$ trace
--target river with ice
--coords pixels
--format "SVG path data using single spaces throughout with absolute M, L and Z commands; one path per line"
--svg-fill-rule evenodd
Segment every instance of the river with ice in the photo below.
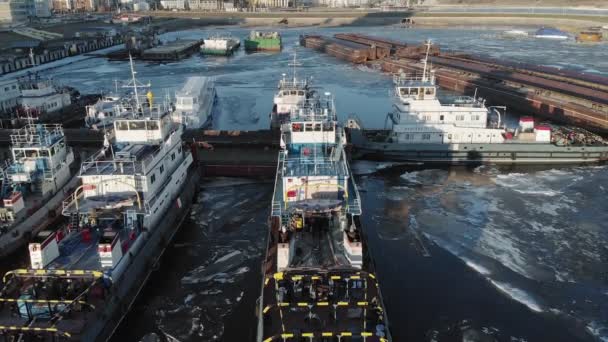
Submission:
M 359 162 L 353 165 L 361 190 L 366 230 L 396 341 L 592 341 L 599 338 L 608 341 L 608 207 L 608 168 L 604 166 L 534 169 L 500 169 L 492 167 L 437 169 L 386 168 L 388 164 Z M 254 306 L 260 283 L 260 261 L 263 251 L 273 183 L 247 180 L 214 179 L 205 181 L 194 209 L 128 317 L 117 331 L 114 341 L 135 341 L 152 332 L 182 341 L 249 341 L 255 329 Z M 501 30 L 489 28 L 433 29 L 408 29 L 371 27 L 305 28 L 283 30 L 284 48 L 281 54 L 247 54 L 241 51 L 231 58 L 206 58 L 197 55 L 177 63 L 135 63 L 140 81 L 151 81 L 157 100 L 179 89 L 188 75 L 216 76 L 218 98 L 213 126 L 218 129 L 267 129 L 273 94 L 301 33 L 359 32 L 416 42 L 429 38 L 446 48 L 522 62 L 529 62 L 608 75 L 608 46 L 549 41 L 500 39 Z M 356 113 L 366 127 L 382 127 L 391 105 L 389 101 L 390 78 L 374 69 L 351 65 L 307 49 L 298 48 L 301 75 L 312 76 L 316 86 L 334 94 L 340 118 Z M 55 79 L 86 93 L 112 89 L 113 79 L 124 80 L 128 74 L 128 63 L 93 58 L 50 71 Z M 164 39 L 206 36 L 211 30 L 199 29 L 165 34 Z M 245 38 L 247 30 L 240 28 L 217 28 Z

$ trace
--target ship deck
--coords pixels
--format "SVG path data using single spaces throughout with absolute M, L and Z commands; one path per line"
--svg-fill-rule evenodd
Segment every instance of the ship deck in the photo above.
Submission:
M 83 230 L 70 233 L 59 243 L 60 256 L 51 262 L 45 269 L 77 270 L 102 271 L 101 263 L 97 247 L 102 234 L 94 230 L 83 229 Z M 119 236 L 121 242 L 130 241 L 125 228 L 118 230 L 114 230 Z M 124 250 L 127 246 L 120 246 Z
M 80 171 L 80 176 L 95 175 L 127 175 L 140 174 L 144 171 L 143 166 L 153 158 L 155 154 L 159 149 L 159 145 L 141 144 L 129 144 L 124 148 L 119 150 L 115 150 L 113 154 L 107 152 L 104 154 L 98 154 L 94 160 L 89 160 L 82 163 Z M 120 153 L 129 155 L 129 157 L 120 159 L 117 157 Z
M 333 269 L 328 270 L 312 269 L 299 269 L 277 273 L 265 279 L 264 285 L 263 322 L 263 333 L 262 340 L 267 341 L 285 338 L 306 338 L 311 341 L 333 341 L 337 338 L 342 341 L 387 341 L 385 316 L 376 278 L 374 274 L 352 269 Z
M 5 285 L 0 298 L 0 332 L 6 338 L 10 336 L 18 336 L 27 342 L 33 338 L 37 341 L 58 341 L 71 339 L 78 340 L 85 327 L 87 320 L 95 317 L 94 312 L 104 307 L 104 300 L 107 295 L 101 272 L 80 270 L 71 272 L 64 270 L 17 270 L 7 273 L 4 278 Z
M 341 267 L 349 264 L 344 254 L 344 248 L 338 241 L 342 241 L 342 231 L 337 227 L 332 226 L 328 216 L 316 214 L 316 217 L 307 216 L 306 225 L 301 232 L 294 234 L 294 249 L 296 252 L 289 266 L 296 268 L 316 267 L 328 268 L 335 267 Z M 313 201 L 310 208 L 322 206 L 314 203 L 318 201 Z M 340 210 L 339 206 L 333 209 Z

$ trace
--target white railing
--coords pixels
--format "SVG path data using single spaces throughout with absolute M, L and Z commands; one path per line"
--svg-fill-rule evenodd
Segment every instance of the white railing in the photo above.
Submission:
M 27 124 L 26 126 L 18 130 L 15 134 L 10 134 L 12 146 L 50 145 L 63 138 L 64 134 L 61 124 Z
M 300 89 L 304 90 L 308 85 L 307 81 L 305 80 L 284 79 L 282 79 L 279 84 L 280 89 L 281 88 L 293 88 Z
M 418 85 L 422 83 L 427 83 L 433 85 L 435 84 L 435 77 L 433 72 L 429 72 L 426 78 L 422 72 L 413 72 L 411 73 L 402 73 L 393 75 L 393 83 L 398 86 L 409 86 Z

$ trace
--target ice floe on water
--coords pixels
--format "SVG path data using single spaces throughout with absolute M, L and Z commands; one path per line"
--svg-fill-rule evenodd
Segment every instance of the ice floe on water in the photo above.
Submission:
M 501 291 L 510 297 L 519 302 L 525 305 L 532 310 L 536 312 L 543 312 L 544 310 L 534 297 L 530 294 L 518 288 L 514 287 L 507 283 L 490 280 L 493 285 Z
M 445 182 L 448 176 L 448 172 L 446 170 L 434 169 L 425 169 L 427 170 L 413 171 L 407 172 L 401 175 L 400 178 L 408 183 L 412 184 L 421 185 L 440 185 Z
M 473 170 L 472 174 L 478 175 L 476 179 L 450 171 L 432 170 L 408 172 L 401 175 L 398 182 L 385 190 L 384 198 L 391 200 L 391 207 L 406 208 L 409 215 L 417 218 L 418 228 L 429 240 L 459 258 L 469 267 L 485 278 L 501 292 L 536 312 L 544 312 L 553 307 L 558 307 L 576 320 L 605 322 L 608 311 L 597 309 L 608 302 L 604 294 L 608 289 L 608 280 L 605 276 L 605 262 L 608 258 L 608 211 L 605 202 L 608 174 L 606 166 L 594 167 L 579 167 L 538 171 L 506 172 L 494 167 L 484 166 Z M 608 330 L 596 328 L 593 332 L 606 338 Z M 406 197 L 392 195 L 403 191 L 404 184 L 410 191 Z M 389 219 L 395 218 L 398 211 L 387 211 Z M 407 218 L 400 217 L 406 223 Z

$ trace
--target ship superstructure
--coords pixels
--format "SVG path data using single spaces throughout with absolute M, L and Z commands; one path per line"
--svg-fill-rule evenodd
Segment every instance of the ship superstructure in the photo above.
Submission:
M 214 83 L 215 79 L 211 77 L 191 76 L 187 80 L 182 89 L 176 93 L 175 105 L 175 109 L 171 115 L 174 121 L 183 125 L 188 128 L 200 128 L 209 124 L 212 118 L 212 112 L 216 97 L 216 91 Z
M 316 98 L 316 93 L 312 88 L 309 79 L 299 79 L 297 76 L 297 68 L 299 64 L 297 61 L 297 55 L 294 53 L 293 61 L 289 65 L 293 67 L 291 78 L 284 74 L 278 84 L 278 90 L 273 99 L 273 108 L 270 116 L 271 120 L 271 128 L 276 129 L 280 128 L 282 123 L 289 121 L 289 117 L 292 111 L 306 104 L 310 105 L 314 105 Z
M 263 267 L 264 277 L 258 311 L 258 341 L 271 341 L 291 338 L 315 341 L 355 339 L 365 341 L 390 341 L 390 335 L 379 288 L 362 234 L 360 221 L 361 207 L 357 188 L 349 169 L 344 151 L 345 135 L 338 123 L 331 95 L 327 92 L 324 98 L 310 106 L 306 104 L 292 111 L 288 121 L 281 126 L 282 149 L 279 155 L 271 213 L 267 253 Z
M 192 171 L 193 158 L 191 153 L 183 148 L 181 138 L 184 127 L 173 122 L 167 112 L 150 102 L 146 111 L 141 107 L 130 116 L 118 118 L 113 122 L 114 138 L 112 145 L 107 141 L 99 152 L 81 164 L 79 175 L 82 184 L 63 202 L 63 215 L 68 217 L 69 225 L 58 229 L 41 231 L 29 243 L 30 268 L 8 272 L 4 278 L 4 287 L 0 294 L 1 301 L 17 303 L 1 307 L 0 324 L 12 329 L 0 329 L 0 333 L 9 339 L 18 336 L 37 337 L 39 341 L 74 340 L 88 341 L 107 340 L 125 314 L 149 275 L 152 268 L 184 218 L 196 188 Z
M 222 36 L 217 35 L 206 38 L 203 43 L 200 47 L 202 53 L 206 55 L 210 55 L 227 56 L 231 55 L 239 48 L 240 44 L 240 40 L 236 38 L 229 36 Z
M 32 112 L 43 113 L 50 113 L 58 111 L 70 105 L 71 103 L 71 97 L 68 90 L 49 79 L 41 79 L 37 75 L 31 77 L 22 79 L 20 83 L 21 93 L 21 107 L 25 110 Z
M 0 255 L 6 255 L 24 244 L 28 236 L 36 233 L 52 220 L 49 216 L 49 212 L 55 212 L 60 206 L 64 195 L 63 190 L 71 182 L 76 183 L 70 168 L 74 160 L 74 155 L 71 149 L 66 144 L 64 133 L 61 125 L 51 124 L 35 124 L 31 123 L 11 134 L 11 152 L 12 162 L 6 161 L 2 170 L 0 194 L 2 201 L 0 205 Z
M 115 80 L 114 92 L 105 95 L 94 104 L 86 107 L 85 125 L 89 128 L 100 129 L 112 128 L 114 120 L 118 118 L 136 115 L 143 115 L 150 110 L 150 105 L 141 105 L 146 102 L 149 104 L 154 101 L 150 83 L 142 83 L 136 77 L 137 72 L 134 70 L 132 56 L 129 56 L 131 67 L 131 78 L 123 83 L 122 88 L 130 90 L 126 93 L 120 94 L 118 82 Z M 162 111 L 171 112 L 170 103 L 162 103 Z

